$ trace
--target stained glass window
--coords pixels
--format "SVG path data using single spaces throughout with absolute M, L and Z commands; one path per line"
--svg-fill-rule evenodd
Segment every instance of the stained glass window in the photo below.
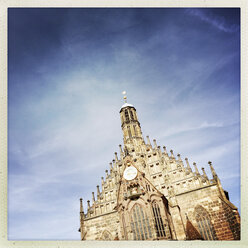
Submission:
M 208 240 L 214 240 L 215 238 L 213 226 L 212 226 L 209 214 L 208 213 L 202 206 L 197 206 L 195 209 L 195 216 L 200 233 L 203 238 L 203 239 Z
M 152 207 L 155 220 L 155 226 L 157 237 L 160 238 L 166 237 L 165 229 L 164 228 L 164 224 L 161 216 L 160 209 L 157 203 L 155 202 L 153 202 Z
M 137 204 L 133 207 L 131 214 L 131 226 L 134 240 L 144 240 L 148 239 L 152 237 L 149 221 L 141 206 Z

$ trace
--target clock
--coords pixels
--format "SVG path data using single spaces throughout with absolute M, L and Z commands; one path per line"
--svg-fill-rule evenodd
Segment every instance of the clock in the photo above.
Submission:
M 131 166 L 129 167 L 128 167 L 124 170 L 124 174 L 123 175 L 126 180 L 133 180 L 137 175 L 137 169 L 135 167 Z

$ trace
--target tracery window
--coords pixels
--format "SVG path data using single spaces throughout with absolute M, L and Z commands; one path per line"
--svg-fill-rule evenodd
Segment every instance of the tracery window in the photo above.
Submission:
M 200 233 L 204 240 L 214 240 L 215 238 L 214 229 L 211 223 L 210 217 L 207 211 L 201 206 L 197 206 L 195 209 L 195 218 L 197 222 L 197 223 Z
M 162 238 L 166 237 L 165 228 L 164 230 L 164 225 L 161 215 L 159 206 L 155 200 L 152 204 L 153 214 L 154 214 L 155 222 L 156 233 L 158 238 Z
M 125 117 L 126 121 L 129 121 L 129 117 L 128 112 L 129 111 L 125 110 Z
M 144 240 L 148 239 L 152 237 L 151 229 L 147 215 L 144 212 L 141 206 L 137 204 L 133 207 L 133 208 L 131 212 L 131 226 L 133 234 L 133 239 L 136 240 Z

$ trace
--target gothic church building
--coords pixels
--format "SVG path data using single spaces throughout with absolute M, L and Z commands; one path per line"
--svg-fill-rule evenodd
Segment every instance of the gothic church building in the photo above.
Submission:
M 185 157 L 185 165 L 179 154 L 175 157 L 172 150 L 168 153 L 165 146 L 161 149 L 153 139 L 153 146 L 147 135 L 147 143 L 143 138 L 140 124 L 134 106 L 126 102 L 120 109 L 121 125 L 123 133 L 124 147 L 119 145 L 120 152 L 110 164 L 110 169 L 106 171 L 106 177 L 102 177 L 101 188 L 97 184 L 97 193 L 92 192 L 92 201 L 88 201 L 87 213 L 83 208 L 82 199 L 80 199 L 80 224 L 81 240 L 236 240 L 240 239 L 240 218 L 237 208 L 229 201 L 228 194 L 222 187 L 220 180 L 213 167 L 211 162 L 208 162 L 212 173 L 212 179 L 208 178 L 203 167 L 201 174 L 194 162 L 194 171 Z

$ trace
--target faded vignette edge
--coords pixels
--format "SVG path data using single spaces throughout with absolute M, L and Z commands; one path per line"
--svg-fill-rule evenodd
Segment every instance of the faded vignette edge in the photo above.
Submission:
M 186 1 L 155 1 L 121 0 L 115 1 L 97 0 L 85 1 L 73 0 L 75 1 L 66 0 L 22 1 L 15 0 L 9 1 L 0 0 L 0 64 L 0 119 L 1 123 L 0 128 L 0 205 L 0 247 L 61 247 L 134 247 L 190 247 L 248 247 L 248 224 L 247 220 L 248 210 L 248 199 L 246 190 L 248 187 L 248 172 L 247 167 L 248 155 L 247 132 L 248 123 L 247 119 L 248 93 L 247 73 L 248 63 L 247 65 L 248 49 L 248 32 L 247 25 L 248 21 L 247 14 L 248 10 L 246 1 L 221 0 L 217 1 L 194 1 L 190 0 Z M 235 241 L 171 241 L 82 241 L 8 241 L 7 224 L 8 220 L 7 213 L 8 202 L 7 195 L 7 112 L 7 21 L 7 12 L 9 7 L 240 7 L 241 9 L 241 212 L 241 241 Z

